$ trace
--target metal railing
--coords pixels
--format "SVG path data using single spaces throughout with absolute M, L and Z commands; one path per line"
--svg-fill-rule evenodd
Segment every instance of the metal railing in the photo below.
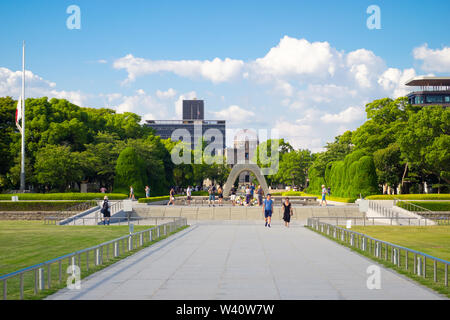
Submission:
M 385 217 L 390 218 L 397 218 L 399 217 L 399 213 L 395 211 L 390 208 L 383 206 L 375 201 L 371 200 L 369 200 L 369 209 L 371 209 Z
M 408 211 L 427 218 L 446 217 L 450 217 L 450 212 L 441 212 L 433 211 L 424 207 L 415 204 L 409 201 L 400 199 L 394 198 L 394 205 Z
M 396 266 L 423 278 L 431 280 L 435 283 L 442 284 L 448 288 L 448 269 L 450 262 L 427 254 L 422 252 L 397 245 L 381 240 L 353 231 L 330 224 L 321 222 L 316 218 L 308 218 L 307 222 L 307 226 L 319 232 L 344 243 L 350 246 L 361 250 L 379 259 L 390 262 Z M 431 267 L 432 274 L 427 273 Z
M 78 251 L 44 262 L 1 276 L 0 279 L 3 300 L 7 300 L 9 294 L 15 299 L 31 298 L 46 289 L 61 288 L 64 282 L 68 283 L 71 278 L 74 274 L 75 267 L 79 267 L 80 277 L 88 275 L 91 271 L 97 271 L 101 265 L 124 254 L 169 234 L 187 225 L 187 218 L 173 217 L 173 221 L 168 222 L 154 227 L 117 238 L 89 248 Z M 67 269 L 67 273 L 62 271 Z
M 357 216 L 319 216 L 321 217 L 315 216 L 314 218 L 320 221 L 337 225 L 347 223 L 345 222 L 351 219 L 352 225 L 359 225 L 363 226 L 370 225 L 385 225 L 387 224 L 381 221 L 386 220 L 390 221 L 389 225 L 393 225 L 394 220 L 398 225 L 419 226 L 426 226 L 429 224 L 427 220 L 433 221 L 439 225 L 450 225 L 450 216 L 436 217 L 419 218 L 413 217 L 379 217 Z M 417 222 L 417 224 L 412 224 L 410 221 Z
M 97 204 L 98 199 L 93 199 L 95 200 L 91 200 L 81 203 L 77 204 L 73 206 L 59 211 L 60 214 L 65 214 L 77 212 L 82 212 L 87 210 L 91 208 L 96 206 Z
M 173 219 L 173 217 L 133 217 L 128 216 L 124 217 L 109 217 L 110 224 L 119 225 L 128 225 L 133 222 L 137 223 L 137 225 L 146 225 L 148 221 L 152 221 L 151 225 L 158 225 L 158 219 L 161 223 L 161 221 Z M 73 225 L 98 225 L 103 224 L 104 218 L 99 216 L 95 217 L 75 217 L 69 223 L 65 224 L 66 226 Z M 44 224 L 57 224 L 62 218 L 57 217 L 44 217 Z

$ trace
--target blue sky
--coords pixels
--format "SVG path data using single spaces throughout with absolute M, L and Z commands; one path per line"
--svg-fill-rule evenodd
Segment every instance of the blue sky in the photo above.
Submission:
M 450 75 L 450 1 L 362 1 L 102 1 L 98 0 L 82 1 L 12 1 L 0 1 L 0 38 L 2 45 L 0 53 L 0 96 L 10 95 L 16 98 L 20 91 L 21 49 L 22 39 L 27 43 L 28 96 L 54 96 L 68 99 L 83 106 L 116 108 L 118 112 L 133 111 L 148 119 L 178 119 L 181 99 L 195 97 L 205 100 L 208 118 L 226 118 L 228 128 L 276 129 L 297 147 L 319 150 L 329 141 L 347 129 L 354 129 L 365 121 L 364 104 L 376 98 L 401 96 L 409 90 L 402 85 L 408 77 L 427 74 Z M 81 30 L 70 30 L 66 27 L 67 7 L 73 4 L 79 6 L 81 13 Z M 378 5 L 381 12 L 381 30 L 368 30 L 366 21 L 370 15 L 365 12 L 369 5 Z

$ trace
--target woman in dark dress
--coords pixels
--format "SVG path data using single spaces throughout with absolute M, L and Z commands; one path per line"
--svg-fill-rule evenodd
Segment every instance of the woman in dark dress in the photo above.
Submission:
M 283 219 L 285 222 L 285 226 L 288 227 L 289 227 L 290 220 L 293 213 L 293 211 L 289 198 L 286 198 L 284 203 L 283 204 L 283 209 L 284 213 L 283 215 Z

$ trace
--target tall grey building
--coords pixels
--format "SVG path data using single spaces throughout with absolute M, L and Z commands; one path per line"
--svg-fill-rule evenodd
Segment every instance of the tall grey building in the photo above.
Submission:
M 178 129 L 185 129 L 189 133 L 191 141 L 191 148 L 194 149 L 196 143 L 203 137 L 208 144 L 215 140 L 214 138 L 208 138 L 204 133 L 217 133 L 222 143 L 222 149 L 217 151 L 215 155 L 224 155 L 224 152 L 226 144 L 226 136 L 225 132 L 226 128 L 226 120 L 204 120 L 204 100 L 183 100 L 183 110 L 182 120 L 146 120 L 145 126 L 151 127 L 155 130 L 155 134 L 163 139 L 171 138 L 174 131 Z M 175 139 L 179 139 L 179 137 L 175 137 Z
M 183 110 L 182 119 L 185 120 L 203 120 L 204 118 L 204 102 L 203 100 L 199 100 L 193 99 L 195 100 L 183 100 Z

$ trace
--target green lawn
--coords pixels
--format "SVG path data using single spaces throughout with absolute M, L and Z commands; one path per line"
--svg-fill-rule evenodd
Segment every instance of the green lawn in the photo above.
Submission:
M 400 201 L 397 203 L 397 207 L 398 206 L 405 209 L 415 211 L 426 211 L 421 209 L 421 208 L 424 208 L 433 211 L 450 211 L 450 201 L 410 201 L 406 202 L 404 201 Z M 412 206 L 408 206 L 408 203 L 413 204 L 420 207 L 422 207 L 420 208 Z
M 381 240 L 387 241 L 395 244 L 419 251 L 423 252 L 428 254 L 445 260 L 450 261 L 450 226 L 429 226 L 425 227 L 409 226 L 352 226 L 351 230 L 365 234 Z
M 41 222 L 9 221 L 0 221 L 0 275 L 21 269 L 54 258 L 99 244 L 128 234 L 128 226 L 67 226 L 45 225 Z M 120 255 L 114 258 L 112 244 L 102 247 L 102 265 L 94 265 L 95 251 L 90 251 L 79 255 L 75 263 L 80 267 L 82 279 L 116 262 L 133 254 L 138 251 L 155 243 L 187 227 L 187 225 L 167 235 L 161 235 L 157 238 L 156 228 L 152 229 L 153 241 L 145 241 L 142 247 L 138 246 L 136 237 L 134 241 L 133 249 L 129 251 L 125 240 L 119 243 Z M 35 271 L 23 273 L 24 299 L 42 299 L 66 286 L 66 282 L 70 274 L 66 271 L 71 263 L 71 259 L 63 259 L 58 263 L 54 263 L 49 266 L 44 267 L 45 287 L 42 291 L 34 292 L 36 278 Z M 20 299 L 20 277 L 14 277 L 7 280 L 7 298 L 15 300 Z M 152 228 L 152 226 L 143 226 L 135 225 L 134 232 Z M 0 285 L 0 297 L 3 297 L 3 285 Z M 48 286 L 51 281 L 51 288 Z
M 351 230 L 368 235 L 368 236 L 422 252 L 438 258 L 450 261 L 450 226 L 429 226 L 425 227 L 405 226 L 352 226 Z M 426 276 L 413 274 L 414 258 L 413 254 L 406 255 L 405 251 L 400 251 L 399 256 L 401 266 L 394 265 L 390 259 L 384 260 L 385 256 L 392 257 L 392 248 L 381 247 L 381 259 L 373 256 L 373 244 L 369 244 L 370 251 L 364 251 L 354 246 L 350 246 L 348 242 L 344 242 L 340 239 L 336 239 L 324 233 L 320 233 L 324 236 L 334 241 L 350 248 L 358 253 L 378 262 L 388 268 L 394 269 L 399 273 L 411 278 L 416 281 L 450 298 L 450 287 L 445 286 L 444 279 L 445 275 L 444 264 L 439 262 L 436 270 L 437 282 L 434 281 L 433 271 L 434 265 L 431 259 L 426 260 L 427 271 Z M 408 260 L 408 269 L 404 268 Z M 316 229 L 310 229 L 316 232 Z
M 450 194 L 399 194 L 395 195 L 373 195 L 366 197 L 366 199 L 371 200 L 391 200 L 395 199 L 406 200 L 450 200 Z
M 6 221 L 0 221 L 0 275 L 2 275 L 67 254 L 93 246 L 122 236 L 128 234 L 128 225 L 116 226 L 70 226 L 44 225 L 42 221 Z M 150 228 L 152 226 L 144 226 L 134 225 L 135 232 Z

